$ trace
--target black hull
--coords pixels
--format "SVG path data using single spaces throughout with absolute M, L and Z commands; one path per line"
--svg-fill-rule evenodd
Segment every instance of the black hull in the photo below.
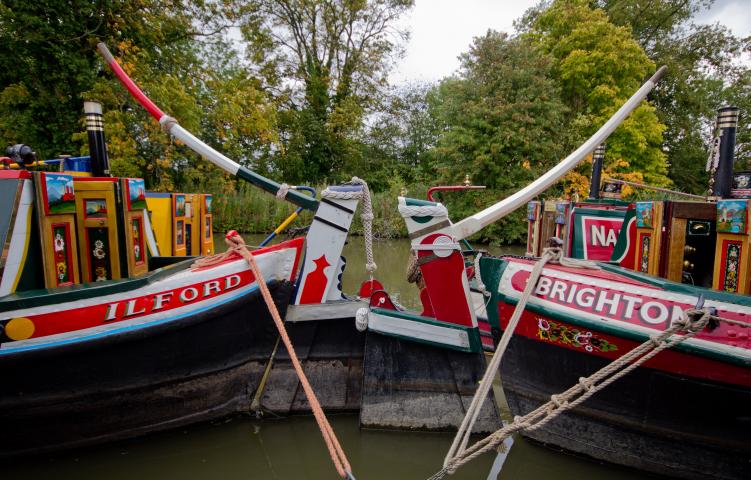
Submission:
M 521 434 L 538 442 L 597 459 L 663 475 L 685 478 L 751 479 L 751 391 L 747 388 L 710 382 L 645 368 L 639 368 L 593 396 L 577 408 L 555 419 L 541 429 Z M 607 364 L 609 360 L 516 335 L 512 340 L 502 362 L 501 373 L 503 388 L 513 415 L 524 415 L 548 400 L 550 395 L 562 392 L 576 383 L 579 377 L 590 375 Z
M 145 329 L 126 332 L 96 340 L 19 353 L 0 359 L 0 456 L 40 453 L 130 437 L 224 416 L 238 411 L 247 411 L 277 337 L 277 332 L 258 290 L 248 295 L 200 313 Z M 284 316 L 293 288 L 289 282 L 268 284 L 280 312 Z

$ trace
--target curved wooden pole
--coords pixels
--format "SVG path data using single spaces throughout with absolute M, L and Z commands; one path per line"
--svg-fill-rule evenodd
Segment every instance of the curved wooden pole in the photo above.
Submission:
M 583 144 L 558 164 L 529 185 L 523 189 L 478 213 L 448 227 L 444 231 L 458 240 L 466 238 L 522 206 L 555 183 L 578 164 L 612 133 L 646 97 L 665 73 L 667 69 L 664 65 L 628 100 L 624 104 L 602 127 Z
M 173 118 L 166 114 L 148 98 L 124 71 L 104 43 L 98 43 L 97 48 L 115 75 L 130 93 L 160 124 L 170 134 L 207 160 L 227 172 L 235 176 L 251 183 L 275 195 L 280 189 L 281 185 L 274 181 L 256 173 L 223 155 L 196 137 L 184 128 Z M 300 207 L 313 211 L 317 210 L 318 204 L 316 199 L 290 188 L 285 196 L 286 200 Z

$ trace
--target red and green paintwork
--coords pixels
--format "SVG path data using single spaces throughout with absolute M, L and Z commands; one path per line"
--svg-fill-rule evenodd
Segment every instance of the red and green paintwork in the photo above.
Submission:
M 586 350 L 589 354 L 614 359 L 668 327 L 672 319 L 703 301 L 705 306 L 715 307 L 719 316 L 746 321 L 751 315 L 751 299 L 743 296 L 718 292 L 651 277 L 608 264 L 600 264 L 601 270 L 585 270 L 552 265 L 546 266 L 533 296 L 526 308 L 516 334 L 575 350 Z M 751 387 L 751 333 L 748 329 L 721 323 L 647 362 L 646 366 L 668 372 Z M 525 286 L 535 260 L 487 257 L 480 260 L 482 279 L 492 294 L 488 315 L 492 326 L 504 328 Z M 588 350 L 585 343 L 563 340 L 561 335 L 541 336 L 540 325 L 555 323 L 560 329 L 598 339 L 602 345 L 612 345 L 616 348 L 595 348 Z

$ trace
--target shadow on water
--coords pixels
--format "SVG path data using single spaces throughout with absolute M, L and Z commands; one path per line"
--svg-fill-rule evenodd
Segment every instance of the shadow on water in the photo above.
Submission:
M 338 478 L 313 417 L 295 417 L 279 420 L 256 420 L 249 417 L 239 416 L 228 420 L 192 426 L 117 443 L 38 458 L 15 461 L 2 467 L 3 479 L 154 479 L 177 478 L 181 479 L 326 480 Z M 337 415 L 330 419 L 359 480 L 426 479 L 437 471 L 453 438 L 453 434 L 360 430 L 357 415 Z M 591 479 L 626 480 L 643 478 L 642 474 L 602 465 L 554 452 L 517 438 L 498 480 L 519 479 Z M 405 272 L 410 243 L 406 240 L 383 240 L 374 243 L 375 259 L 379 267 L 375 277 L 407 307 L 418 308 L 417 289 L 406 281 Z M 345 249 L 347 264 L 343 280 L 345 292 L 353 293 L 358 290 L 360 282 L 366 279 L 364 245 L 361 237 L 353 237 Z M 494 455 L 486 455 L 463 467 L 449 479 L 486 479 L 494 459 Z M 522 247 L 511 249 L 495 249 L 490 253 L 521 253 Z M 245 235 L 248 245 L 260 242 L 264 236 Z M 217 251 L 225 250 L 221 243 Z

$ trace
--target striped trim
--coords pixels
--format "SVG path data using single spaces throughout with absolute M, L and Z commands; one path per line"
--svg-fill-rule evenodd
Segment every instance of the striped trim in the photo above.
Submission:
M 417 238 L 428 234 L 433 232 L 450 226 L 450 221 L 447 219 L 432 225 L 424 228 L 413 232 L 409 234 L 409 239 L 413 240 Z
M 324 203 L 346 212 L 350 214 L 354 214 L 356 212 L 355 211 L 344 206 L 338 203 L 332 201 L 326 198 L 321 197 L 320 203 Z
M 314 220 L 320 221 L 320 222 L 338 230 L 347 233 L 349 232 L 349 230 L 331 221 L 325 219 L 319 216 L 314 216 Z
M 219 296 L 201 303 L 187 305 L 171 311 L 158 313 L 137 319 L 127 325 L 122 322 L 115 324 L 105 324 L 100 327 L 54 335 L 28 340 L 12 342 L 6 348 L 5 344 L 0 344 L 0 356 L 26 351 L 57 347 L 59 346 L 88 341 L 122 333 L 144 329 L 178 320 L 188 316 L 198 314 L 220 306 L 253 292 L 259 288 L 255 283 L 238 290 L 228 293 L 226 297 Z M 159 314 L 174 313 L 181 309 L 179 315 L 166 317 Z M 149 317 L 157 319 L 150 321 L 143 321 Z M 189 308 L 197 305 L 200 307 L 193 309 Z M 81 335 L 82 332 L 89 332 L 85 335 Z

